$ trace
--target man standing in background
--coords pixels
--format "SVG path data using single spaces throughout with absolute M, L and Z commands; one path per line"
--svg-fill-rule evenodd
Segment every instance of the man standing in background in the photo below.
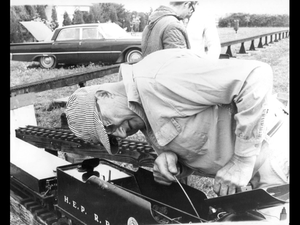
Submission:
M 182 21 L 184 19 L 191 16 L 195 9 L 194 7 L 197 1 L 172 1 L 166 6 L 160 6 L 150 15 L 149 20 L 149 24 L 145 28 L 142 35 L 142 53 L 144 57 L 153 52 L 158 50 L 172 48 L 186 48 L 190 49 L 190 44 L 187 33 L 186 29 Z

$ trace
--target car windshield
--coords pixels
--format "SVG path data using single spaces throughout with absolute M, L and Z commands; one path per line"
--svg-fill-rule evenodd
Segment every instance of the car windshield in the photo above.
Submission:
M 106 38 L 112 39 L 127 38 L 131 36 L 129 33 L 128 33 L 118 25 L 113 23 L 109 23 L 105 24 L 106 23 L 102 24 L 99 27 L 100 31 L 104 36 Z

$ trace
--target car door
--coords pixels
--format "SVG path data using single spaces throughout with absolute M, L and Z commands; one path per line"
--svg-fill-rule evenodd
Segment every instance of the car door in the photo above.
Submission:
M 80 61 L 83 62 L 87 63 L 92 62 L 109 62 L 111 61 L 110 54 L 111 49 L 111 45 L 106 43 L 106 41 L 104 37 L 98 29 L 98 27 L 82 27 L 82 39 L 80 43 L 79 44 L 78 56 Z
M 71 64 L 75 64 L 79 62 L 78 53 L 79 44 L 80 40 L 80 29 L 81 28 L 78 27 L 74 28 L 70 28 L 62 29 L 57 36 L 55 41 L 52 44 L 52 51 L 53 53 L 56 57 L 58 62 L 60 63 Z

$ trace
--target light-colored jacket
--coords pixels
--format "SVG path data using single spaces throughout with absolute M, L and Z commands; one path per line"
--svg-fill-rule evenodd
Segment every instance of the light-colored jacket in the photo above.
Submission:
M 218 59 L 220 55 L 221 51 L 221 45 L 218 30 L 217 30 L 215 17 L 209 13 L 198 7 L 191 17 L 187 26 L 187 30 L 192 50 L 200 56 L 202 57 L 214 59 Z
M 170 8 L 166 6 L 161 6 L 154 11 L 151 15 L 149 19 L 149 24 L 145 28 L 142 35 L 142 41 L 141 46 L 143 57 L 147 56 L 149 54 L 158 50 L 172 48 L 190 48 L 190 44 L 188 38 L 186 29 L 181 21 L 177 17 L 175 11 Z
M 272 68 L 267 64 L 253 60 L 232 60 L 228 59 L 216 60 L 203 59 L 194 54 L 190 49 L 168 49 L 155 52 L 149 55 L 140 62 L 133 65 L 121 65 L 120 74 L 123 78 L 128 98 L 130 108 L 139 115 L 145 121 L 147 129 L 143 131 L 148 141 L 159 154 L 164 151 L 170 150 L 176 153 L 183 164 L 207 176 L 214 176 L 218 170 L 224 166 L 234 154 L 241 156 L 251 156 L 260 154 L 262 143 L 266 137 L 265 117 L 268 110 L 268 99 L 272 91 Z

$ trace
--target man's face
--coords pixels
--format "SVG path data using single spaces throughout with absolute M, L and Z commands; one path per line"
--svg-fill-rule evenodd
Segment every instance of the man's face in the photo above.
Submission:
M 139 130 L 144 127 L 144 124 L 140 117 L 135 117 L 133 118 L 128 120 L 124 120 L 120 125 L 113 125 L 105 126 L 107 133 L 113 136 L 122 138 L 126 138 L 126 137 L 134 134 Z
M 177 15 L 182 19 L 188 18 L 192 15 L 195 10 L 195 9 L 194 5 L 190 2 L 186 2 L 184 3 L 179 7 Z
M 135 133 L 141 129 L 145 126 L 143 120 L 138 116 L 130 110 L 128 109 L 127 105 L 122 103 L 122 97 L 116 96 L 113 98 L 98 98 L 97 103 L 100 106 L 101 112 L 99 115 L 108 134 L 116 137 L 125 138 Z

